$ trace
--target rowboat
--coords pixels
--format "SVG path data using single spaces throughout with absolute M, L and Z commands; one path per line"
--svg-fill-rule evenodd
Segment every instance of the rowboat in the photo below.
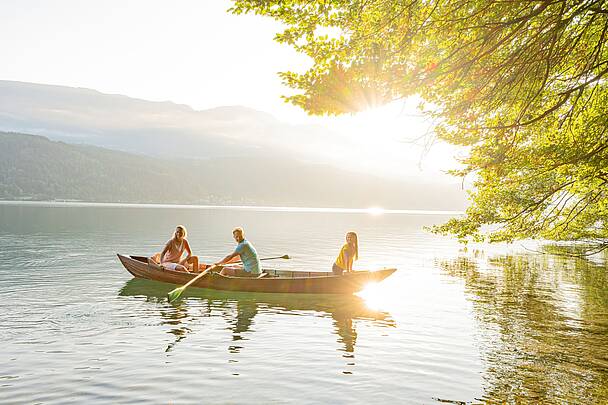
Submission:
M 198 279 L 192 286 L 202 288 L 221 290 L 251 292 L 282 293 L 346 294 L 350 294 L 360 291 L 368 284 L 381 281 L 395 272 L 394 267 L 375 271 L 360 270 L 335 276 L 332 272 L 315 272 L 289 271 L 264 269 L 265 277 L 261 278 L 224 275 L 214 272 L 208 274 Z M 128 272 L 137 278 L 149 279 L 183 286 L 199 274 L 166 269 L 142 256 L 126 256 L 118 254 L 119 259 Z

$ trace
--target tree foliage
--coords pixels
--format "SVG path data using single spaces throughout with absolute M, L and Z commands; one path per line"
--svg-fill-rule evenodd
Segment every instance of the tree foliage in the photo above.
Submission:
M 281 72 L 284 82 L 298 93 L 285 99 L 313 114 L 339 114 L 357 111 L 416 94 L 435 108 L 426 112 L 437 117 L 436 136 L 450 143 L 468 147 L 469 154 L 462 160 L 463 168 L 452 174 L 474 178 L 471 204 L 465 215 L 436 228 L 436 232 L 456 234 L 462 240 L 487 238 L 492 241 L 509 241 L 522 238 L 543 238 L 553 240 L 588 240 L 608 247 L 608 189 L 608 2 L 601 0 L 506 1 L 502 0 L 402 1 L 367 0 L 286 1 L 236 0 L 231 11 L 235 13 L 253 13 L 269 16 L 285 24 L 285 28 L 275 39 L 311 57 L 313 64 L 306 72 Z

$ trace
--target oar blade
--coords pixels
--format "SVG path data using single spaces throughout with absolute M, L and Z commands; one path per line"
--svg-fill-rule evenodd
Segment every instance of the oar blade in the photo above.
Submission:
M 183 292 L 184 290 L 184 288 L 183 287 L 179 287 L 169 292 L 167 295 L 169 303 L 172 303 L 178 300 Z
M 193 278 L 186 284 L 173 290 L 167 294 L 168 299 L 170 303 L 172 303 L 179 299 L 181 295 L 189 285 L 193 284 L 197 280 L 209 274 L 212 270 L 218 268 L 222 266 L 214 265 L 208 268 L 200 274 Z

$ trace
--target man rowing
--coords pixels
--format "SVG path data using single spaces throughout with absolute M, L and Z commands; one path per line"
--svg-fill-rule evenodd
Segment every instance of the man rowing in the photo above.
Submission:
M 243 227 L 236 227 L 232 233 L 237 245 L 234 251 L 215 264 L 218 265 L 229 263 L 235 257 L 240 256 L 243 266 L 243 270 L 245 274 L 238 274 L 238 272 L 234 270 L 226 268 L 222 269 L 220 274 L 225 275 L 230 275 L 234 276 L 239 275 L 249 276 L 256 275 L 260 275 L 260 263 L 257 252 L 253 245 L 249 241 L 245 239 Z

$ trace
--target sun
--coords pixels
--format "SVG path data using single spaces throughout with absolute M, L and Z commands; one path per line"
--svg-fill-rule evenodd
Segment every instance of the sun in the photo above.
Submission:
M 370 214 L 374 216 L 376 216 L 381 215 L 385 213 L 385 211 L 383 208 L 379 207 L 368 207 L 366 211 Z
M 392 294 L 387 294 L 386 286 L 383 282 L 381 286 L 377 283 L 370 283 L 360 292 L 357 295 L 361 297 L 365 302 L 368 308 L 378 311 L 381 310 L 387 310 L 395 305 L 395 300 Z

